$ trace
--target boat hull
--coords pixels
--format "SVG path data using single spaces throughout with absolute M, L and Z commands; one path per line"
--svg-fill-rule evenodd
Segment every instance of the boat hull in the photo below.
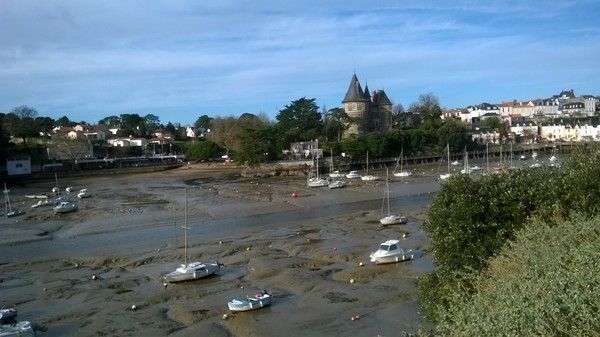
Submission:
M 407 218 L 403 216 L 397 215 L 391 215 L 380 219 L 380 223 L 383 225 L 403 224 L 407 224 Z
M 212 263 L 204 263 L 204 270 L 200 271 L 191 270 L 182 272 L 177 270 L 164 276 L 164 279 L 166 282 L 173 283 L 189 281 L 205 278 L 214 274 L 220 269 L 220 265 L 216 262 Z
M 383 256 L 371 255 L 370 258 L 371 262 L 375 263 L 376 264 L 382 264 L 395 263 L 407 261 L 411 260 L 414 258 L 414 254 L 410 251 L 399 254 Z
M 257 298 L 250 298 L 242 300 L 236 299 L 228 302 L 228 307 L 230 311 L 234 312 L 238 312 L 254 310 L 262 308 L 271 305 L 271 295 L 264 295 Z

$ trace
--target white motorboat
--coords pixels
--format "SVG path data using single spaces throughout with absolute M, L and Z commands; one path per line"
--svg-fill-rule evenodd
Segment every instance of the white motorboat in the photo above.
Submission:
M 532 164 L 531 163 L 530 168 L 541 168 L 542 166 L 542 164 L 538 162 L 536 162 Z
M 4 191 L 3 191 L 5 198 L 5 215 L 7 218 L 19 216 L 25 214 L 25 212 L 20 210 L 13 210 L 11 206 L 9 195 L 9 191 L 6 186 L 6 182 L 4 185 Z
M 372 175 L 366 175 L 361 177 L 361 180 L 366 181 L 374 181 L 379 180 L 379 177 Z
M 187 225 L 187 188 L 185 188 L 184 217 L 184 225 L 182 226 L 184 230 L 184 263 L 174 271 L 165 275 L 164 280 L 171 283 L 194 280 L 204 278 L 213 274 L 220 269 L 221 264 L 217 262 L 195 262 L 187 263 L 187 230 L 189 229 Z
M 81 199 L 83 198 L 87 198 L 92 196 L 90 192 L 86 189 L 81 189 L 77 195 L 77 197 Z
M 440 175 L 440 180 L 445 180 L 449 179 L 452 175 L 451 173 L 447 173 L 445 174 L 440 174 L 439 177 Z
M 359 171 L 350 171 L 346 176 L 347 179 L 356 179 L 361 178 L 361 175 L 357 172 Z
M 407 221 L 406 217 L 396 214 L 391 214 L 390 209 L 390 197 L 389 178 L 389 174 L 386 166 L 386 183 L 385 187 L 382 208 L 382 212 L 385 205 L 387 204 L 387 215 L 379 220 L 382 225 L 405 224 Z
M 399 246 L 399 240 L 388 240 L 380 244 L 378 250 L 370 254 L 370 258 L 371 262 L 378 264 L 393 263 L 411 260 L 414 258 L 414 254 L 412 250 L 405 250 Z
M 526 160 L 527 158 L 527 156 L 523 154 L 521 155 L 520 156 L 520 160 Z
M 459 166 L 460 164 L 461 163 L 457 160 L 453 161 L 451 163 L 452 166 Z
M 58 213 L 67 213 L 75 211 L 78 209 L 78 205 L 75 203 L 68 201 L 63 201 L 53 208 L 55 214 Z
M 183 264 L 174 271 L 164 276 L 164 280 L 167 282 L 173 283 L 198 279 L 204 278 L 214 274 L 220 269 L 220 263 L 216 262 L 192 262 L 188 264 Z
M 230 311 L 235 312 L 255 310 L 263 307 L 271 305 L 271 295 L 264 291 L 263 292 L 247 298 L 245 299 L 234 299 L 228 302 L 228 307 Z
M 338 180 L 333 180 L 335 181 L 330 182 L 328 186 L 329 189 L 342 188 L 346 186 L 346 183 L 344 181 Z

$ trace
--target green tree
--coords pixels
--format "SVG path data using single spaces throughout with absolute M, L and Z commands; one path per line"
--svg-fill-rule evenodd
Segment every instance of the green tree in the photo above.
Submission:
M 280 110 L 276 117 L 277 122 L 276 127 L 279 137 L 282 139 L 281 148 L 288 148 L 291 142 L 301 141 L 305 141 L 318 138 L 323 130 L 323 125 L 318 107 L 315 103 L 315 99 L 308 99 L 304 97 L 290 103 Z
M 98 124 L 102 124 L 107 126 L 110 127 L 115 127 L 120 126 L 121 122 L 121 121 L 120 117 L 113 115 L 101 119 L 98 123 Z
M 72 121 L 66 116 L 63 116 L 58 119 L 57 118 L 56 125 L 59 126 L 72 126 L 76 125 L 76 123 Z
M 186 158 L 190 160 L 208 160 L 218 158 L 225 153 L 224 149 L 217 144 L 211 141 L 207 140 L 199 140 L 201 141 L 191 143 L 187 145 L 186 154 Z
M 445 147 L 447 143 L 450 147 L 451 151 L 455 152 L 462 151 L 466 147 L 471 145 L 469 130 L 467 126 L 463 123 L 454 119 L 450 119 L 445 121 L 443 125 L 438 129 L 438 146 L 441 148 Z
M 336 135 L 338 143 L 341 139 L 344 131 L 348 129 L 350 121 L 350 118 L 342 108 L 332 108 L 327 111 L 326 120 L 326 125 L 328 133 Z
M 160 125 L 160 120 L 158 116 L 152 114 L 148 114 L 143 117 L 143 121 L 144 127 L 146 131 L 144 135 L 144 136 L 148 134 L 150 132 L 152 132 L 157 129 Z
M 205 129 L 207 130 L 211 128 L 211 124 L 212 118 L 206 115 L 202 115 L 195 121 L 194 126 L 197 129 Z

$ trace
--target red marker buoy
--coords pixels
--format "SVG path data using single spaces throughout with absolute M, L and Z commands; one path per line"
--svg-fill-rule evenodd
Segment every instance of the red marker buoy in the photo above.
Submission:
M 297 194 L 294 190 L 291 194 L 292 197 L 295 198 L 297 197 Z

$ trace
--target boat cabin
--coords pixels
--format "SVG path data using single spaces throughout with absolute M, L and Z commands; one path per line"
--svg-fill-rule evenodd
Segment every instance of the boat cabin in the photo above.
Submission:
M 398 244 L 399 240 L 389 240 L 381 244 L 378 250 L 391 252 L 399 249 L 399 245 Z

